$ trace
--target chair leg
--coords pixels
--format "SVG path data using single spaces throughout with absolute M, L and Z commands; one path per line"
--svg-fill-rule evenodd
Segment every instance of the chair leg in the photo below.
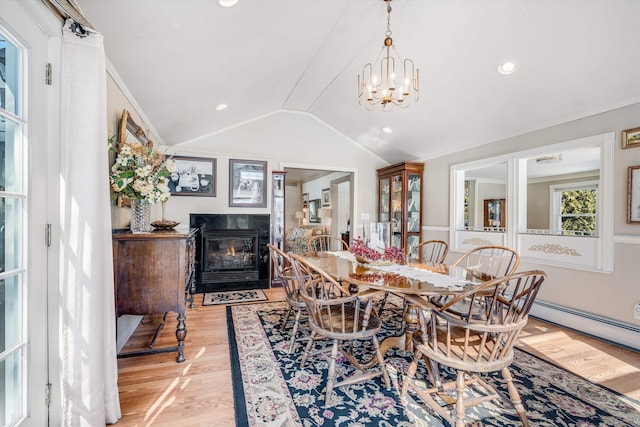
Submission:
M 372 338 L 374 346 L 376 356 L 382 373 L 386 388 L 386 390 L 390 390 L 390 381 L 385 361 L 381 352 L 379 343 L 377 337 L 374 335 Z
M 417 369 L 418 363 L 422 356 L 422 354 L 419 349 L 416 348 L 415 351 L 414 356 L 408 368 L 407 373 L 404 379 L 401 391 L 401 398 L 405 398 L 407 392 L 411 382 L 415 376 Z
M 283 317 L 282 322 L 281 329 L 284 330 L 288 321 L 290 316 L 293 309 L 293 306 L 290 305 L 286 313 Z
M 513 382 L 512 376 L 508 368 L 504 367 L 501 372 L 504 379 L 506 380 L 508 388 L 509 396 L 514 406 L 523 425 L 523 426 L 528 427 L 529 425 L 525 410 L 523 405 L 518 391 Z
M 456 415 L 456 427 L 465 427 L 465 412 L 464 395 L 464 391 L 466 386 L 465 381 L 465 375 L 464 371 L 457 370 L 456 387 L 457 395 L 455 407 Z
M 306 346 L 304 354 L 302 356 L 300 364 L 300 368 L 303 368 L 310 353 L 313 346 L 315 340 L 316 334 L 315 332 L 311 332 L 310 339 Z
M 301 310 L 299 307 L 296 312 L 294 324 L 291 333 L 290 343 L 289 348 L 289 352 L 293 351 L 299 326 L 301 314 Z
M 338 353 L 338 340 L 333 340 L 333 344 L 331 353 L 330 358 L 330 363 L 328 369 L 328 374 L 326 390 L 325 399 L 325 406 L 330 406 L 333 389 L 334 387 L 336 371 L 336 361 Z

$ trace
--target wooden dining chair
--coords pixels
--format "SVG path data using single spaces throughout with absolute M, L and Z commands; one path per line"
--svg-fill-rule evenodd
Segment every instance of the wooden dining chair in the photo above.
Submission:
M 501 394 L 479 376 L 484 373 L 500 371 L 507 384 L 509 402 L 515 408 L 523 425 L 529 425 L 523 405 L 508 368 L 513 359 L 513 347 L 521 330 L 527 324 L 529 312 L 546 277 L 544 271 L 534 270 L 505 276 L 489 281 L 453 298 L 441 307 L 434 307 L 423 299 L 411 296 L 412 302 L 424 309 L 419 311 L 422 328 L 414 333 L 412 338 L 415 352 L 402 388 L 401 395 L 404 400 L 410 388 L 437 414 L 456 427 L 466 426 L 466 410 L 487 401 L 502 398 Z M 422 358 L 426 361 L 430 379 L 426 389 L 415 380 L 417 365 Z M 469 312 L 461 316 L 452 313 L 447 309 L 464 300 L 471 301 Z M 456 370 L 456 378 L 443 383 L 440 377 L 439 366 L 446 366 Z M 479 385 L 485 393 L 470 397 L 464 395 L 470 385 L 477 385 L 472 390 L 477 390 Z M 471 314 L 478 307 L 482 307 L 484 315 L 480 318 Z
M 485 281 L 508 275 L 516 271 L 520 258 L 518 253 L 513 249 L 503 246 L 479 246 L 467 252 L 452 264 L 452 268 L 461 267 L 465 269 L 469 275 L 469 280 L 476 281 Z M 452 306 L 448 305 L 449 311 L 458 313 L 458 314 L 466 312 L 468 307 L 468 303 L 463 300 Z M 431 298 L 431 303 L 436 306 L 442 307 L 452 298 L 448 296 L 437 296 Z
M 318 252 L 325 251 L 336 251 L 349 250 L 349 245 L 344 241 L 340 238 L 329 235 L 324 234 L 320 235 L 313 236 L 308 240 L 307 253 L 308 255 L 315 256 Z
M 306 316 L 306 311 L 305 304 L 300 295 L 297 278 L 292 268 L 291 261 L 288 255 L 272 244 L 268 244 L 271 259 L 273 264 L 274 272 L 274 278 L 282 283 L 285 293 L 285 299 L 288 305 L 288 308 L 282 320 L 282 329 L 286 330 L 288 325 L 292 323 L 289 344 L 289 352 L 292 352 L 296 341 L 300 340 L 298 334 L 301 322 L 305 320 Z M 291 314 L 295 314 L 293 322 L 290 322 Z
M 420 244 L 408 250 L 406 254 L 407 262 L 418 261 L 425 263 L 438 264 L 443 263 L 448 253 L 449 249 L 448 245 L 445 241 L 439 240 L 429 240 L 418 243 Z
M 358 293 L 352 295 L 322 269 L 308 262 L 298 255 L 290 254 L 292 265 L 300 284 L 300 295 L 307 308 L 311 330 L 311 337 L 299 364 L 302 369 L 311 354 L 319 354 L 328 359 L 327 380 L 325 395 L 325 406 L 330 406 L 334 388 L 346 386 L 382 376 L 386 389 L 390 389 L 390 381 L 385 362 L 380 350 L 379 342 L 376 335 L 381 327 L 381 321 L 372 307 L 372 300 Z M 349 351 L 354 340 L 368 340 L 372 342 L 375 362 L 369 368 L 364 366 L 365 361 L 360 361 Z M 336 361 L 339 352 L 359 371 L 350 375 L 344 373 Z M 324 339 L 331 340 L 332 345 L 312 353 L 317 340 Z M 337 370 L 343 379 L 336 382 Z M 305 270 L 310 273 L 304 277 Z
M 459 266 L 464 268 L 468 271 L 486 277 L 495 278 L 511 274 L 517 269 L 520 259 L 519 254 L 513 249 L 503 246 L 495 246 L 480 246 L 470 250 L 453 263 L 453 266 Z

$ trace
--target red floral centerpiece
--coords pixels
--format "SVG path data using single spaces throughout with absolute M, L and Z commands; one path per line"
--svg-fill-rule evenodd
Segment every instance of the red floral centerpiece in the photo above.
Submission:
M 366 264 L 378 261 L 384 261 L 402 264 L 405 264 L 405 257 L 404 253 L 401 249 L 394 247 L 387 247 L 384 252 L 380 252 L 374 249 L 370 248 L 364 240 L 360 238 L 356 238 L 350 247 L 350 252 L 354 254 L 358 263 Z

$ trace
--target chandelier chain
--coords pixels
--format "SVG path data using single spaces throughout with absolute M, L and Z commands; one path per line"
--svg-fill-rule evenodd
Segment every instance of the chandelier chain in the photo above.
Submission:
M 391 6 L 390 2 L 389 1 L 387 8 L 387 31 L 385 32 L 385 36 L 387 37 L 391 37 L 392 33 L 390 26 L 390 17 L 392 9 Z M 384 0 L 386 1 L 388 0 Z

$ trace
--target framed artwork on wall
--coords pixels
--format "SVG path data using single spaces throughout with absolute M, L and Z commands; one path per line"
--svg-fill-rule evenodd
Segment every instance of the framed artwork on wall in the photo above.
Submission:
M 633 166 L 628 168 L 628 183 L 627 200 L 628 208 L 627 223 L 640 223 L 640 166 Z
M 322 207 L 330 207 L 330 189 L 328 188 L 324 189 L 322 189 L 321 202 Z
M 320 217 L 318 216 L 319 212 L 320 204 L 320 199 L 313 199 L 315 200 L 310 200 L 308 204 L 309 214 L 309 222 L 312 223 L 320 223 Z
M 229 207 L 266 207 L 266 177 L 267 161 L 261 161 L 229 159 Z
M 169 180 L 169 187 L 172 196 L 216 196 L 216 159 L 212 158 L 185 157 L 183 156 L 173 156 L 176 166 L 176 171 L 171 173 Z
M 622 131 L 621 140 L 622 138 L 622 147 L 623 149 L 635 147 L 640 147 L 640 127 L 636 128 L 630 129 Z
M 302 195 L 302 199 L 303 209 L 307 209 L 308 208 L 309 198 L 309 194 L 307 193 L 303 193 Z

